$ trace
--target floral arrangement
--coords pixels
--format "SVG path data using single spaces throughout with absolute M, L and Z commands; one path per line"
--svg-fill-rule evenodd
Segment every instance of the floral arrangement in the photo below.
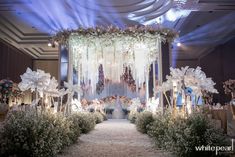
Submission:
M 153 122 L 154 120 L 152 112 L 146 111 L 139 113 L 135 121 L 136 127 L 139 132 L 143 133 L 147 133 L 147 125 Z
M 26 72 L 22 75 L 20 76 L 22 81 L 18 85 L 21 91 L 25 91 L 29 89 L 33 92 L 35 91 L 40 93 L 41 95 L 45 89 L 46 90 L 50 84 L 50 77 L 51 77 L 49 73 L 45 73 L 45 72 L 39 69 L 37 71 L 33 71 L 29 68 L 27 68 Z
M 92 130 L 95 126 L 95 119 L 93 114 L 89 113 L 78 113 L 65 117 L 59 114 L 52 114 L 49 112 L 39 112 L 35 113 L 34 109 L 29 111 L 13 111 L 9 113 L 4 123 L 1 127 L 0 134 L 0 156 L 26 156 L 47 157 L 51 157 L 55 156 L 60 152 L 66 147 L 77 141 L 78 137 L 81 133 L 87 133 Z
M 2 79 L 4 80 L 0 80 L 0 98 L 1 102 L 6 101 L 5 99 L 9 98 L 12 94 L 13 90 L 13 81 L 8 79 Z
M 123 109 L 128 109 L 131 105 L 131 99 L 125 96 L 120 96 L 120 101 Z
M 209 92 L 205 91 L 203 91 L 202 94 L 203 99 L 206 105 L 207 104 L 212 104 L 213 100 L 213 94 Z
M 23 96 L 23 94 L 21 90 L 19 88 L 17 83 L 13 83 L 13 88 L 12 93 L 13 97 L 17 98 Z
M 158 36 L 161 36 L 163 39 L 172 41 L 177 35 L 177 33 L 169 29 L 165 28 L 146 26 L 141 26 L 127 27 L 124 29 L 112 26 L 107 26 L 109 27 L 105 27 L 85 28 L 81 28 L 81 27 L 75 30 L 66 30 L 58 32 L 55 36 L 52 37 L 52 41 L 65 44 L 67 43 L 69 38 L 71 34 L 76 34 L 80 36 L 82 38 L 87 38 L 91 39 L 94 38 L 106 38 L 106 39 L 111 41 L 114 37 L 128 36 L 133 37 L 141 41 L 141 40 L 148 39 L 153 39 Z
M 216 146 L 227 146 L 231 145 L 231 144 L 226 135 L 222 133 L 222 130 L 215 128 L 212 120 L 208 118 L 208 116 L 200 111 L 195 111 L 187 118 L 177 115 L 178 116 L 173 115 L 170 111 L 163 112 L 165 113 L 159 112 L 153 115 L 153 114 L 148 112 L 144 113 L 136 113 L 135 117 L 136 117 L 135 123 L 137 128 L 140 132 L 146 133 L 152 138 L 155 143 L 157 147 L 161 149 L 171 153 L 178 157 L 210 156 L 214 156 L 216 152 L 206 151 L 197 151 L 194 146 L 199 146 L 203 145 L 205 146 L 209 145 Z
M 134 112 L 137 111 L 139 112 L 144 110 L 145 107 L 144 104 L 143 105 L 138 97 L 136 98 L 131 99 L 131 104 L 129 108 L 129 110 Z
M 186 89 L 188 87 L 190 87 L 192 90 L 193 94 L 195 94 L 197 96 L 202 96 L 202 91 L 207 91 L 213 93 L 218 93 L 218 92 L 214 87 L 215 84 L 211 78 L 207 78 L 205 73 L 201 70 L 201 67 L 197 67 L 196 69 L 187 67 L 182 67 L 181 69 L 175 68 L 170 68 L 170 76 L 166 76 L 167 80 L 167 81 L 163 83 L 163 85 L 158 89 L 162 91 L 167 91 L 171 89 L 173 89 L 173 83 L 174 81 L 177 85 L 177 89 L 178 91 Z
M 230 79 L 226 81 L 223 83 L 223 86 L 225 94 L 230 94 L 235 92 L 235 80 Z
M 116 101 L 116 97 L 114 96 L 110 96 L 102 99 L 100 100 L 104 101 L 104 103 L 112 105 L 114 105 Z
M 48 73 L 46 73 L 42 70 L 38 69 L 36 71 L 32 71 L 29 67 L 26 71 L 23 75 L 20 76 L 22 81 L 18 84 L 19 89 L 22 91 L 31 90 L 31 92 L 35 92 L 36 94 L 36 98 L 32 103 L 33 107 L 34 106 L 38 103 L 40 99 L 38 96 L 39 93 L 42 98 L 44 98 L 49 99 L 49 103 L 45 103 L 50 105 L 53 106 L 52 101 L 54 104 L 54 97 L 60 97 L 60 103 L 59 107 L 63 108 L 64 109 L 68 112 L 71 110 L 66 108 L 70 108 L 71 106 L 72 105 L 68 105 L 72 103 L 72 98 L 75 92 L 80 93 L 80 87 L 71 83 L 67 82 L 64 82 L 64 87 L 67 89 L 58 89 L 58 84 L 57 80 Z M 63 101 L 63 96 L 67 94 L 68 96 L 67 101 L 65 105 L 64 107 L 62 103 Z
M 92 113 L 80 112 L 82 113 L 76 113 L 72 115 L 70 115 L 71 118 L 72 116 L 75 121 L 76 119 L 76 124 L 78 124 L 80 129 L 81 133 L 85 134 L 89 132 L 94 129 L 96 123 L 96 119 Z

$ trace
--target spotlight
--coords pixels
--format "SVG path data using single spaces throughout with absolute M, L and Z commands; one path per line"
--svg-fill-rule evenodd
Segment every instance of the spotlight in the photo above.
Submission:
M 177 46 L 180 47 L 181 45 L 180 41 L 179 43 L 178 41 Z
M 48 46 L 51 47 L 55 48 L 56 44 L 56 43 L 50 40 L 48 43 Z
M 52 45 L 52 43 L 50 42 L 48 42 L 48 46 L 51 47 Z

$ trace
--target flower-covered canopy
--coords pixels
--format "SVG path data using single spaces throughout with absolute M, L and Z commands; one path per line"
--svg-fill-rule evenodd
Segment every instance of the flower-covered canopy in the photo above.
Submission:
M 167 28 L 163 28 L 160 26 L 154 26 L 156 27 L 150 26 L 141 26 L 127 27 L 123 29 L 122 29 L 118 27 L 111 26 L 105 27 L 101 27 L 97 26 L 99 27 L 89 28 L 80 28 L 73 30 L 64 30 L 59 32 L 53 36 L 51 40 L 58 43 L 64 44 L 68 44 L 68 41 L 71 35 L 74 34 L 78 35 L 82 39 L 93 41 L 95 41 L 93 39 L 97 37 L 100 38 L 104 38 L 104 40 L 108 40 L 111 41 L 116 37 L 129 37 L 135 40 L 140 40 L 153 39 L 157 37 L 155 36 L 161 36 L 162 39 L 172 41 L 177 35 L 177 33 Z
M 70 56 L 69 65 L 73 64 L 72 65 L 72 69 L 69 70 L 72 71 L 74 69 L 79 72 L 78 75 L 78 80 L 90 85 L 91 85 L 93 93 L 95 91 L 97 82 L 99 81 L 99 68 L 101 64 L 103 68 L 104 78 L 112 81 L 113 82 L 120 82 L 125 69 L 127 66 L 131 71 L 136 84 L 139 88 L 146 80 L 146 75 L 148 75 L 150 65 L 156 61 L 158 61 L 159 55 L 161 51 L 161 42 L 172 41 L 177 34 L 169 29 L 165 29 L 158 27 L 148 27 L 144 26 L 138 27 L 129 27 L 122 29 L 115 27 L 110 26 L 106 28 L 102 27 L 90 28 L 86 29 L 80 28 L 76 30 L 66 31 L 60 32 L 55 35 L 51 40 L 68 45 Z M 70 77 L 74 77 L 71 74 Z

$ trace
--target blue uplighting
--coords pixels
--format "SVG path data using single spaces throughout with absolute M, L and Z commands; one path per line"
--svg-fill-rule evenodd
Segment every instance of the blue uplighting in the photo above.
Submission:
M 203 45 L 214 44 L 212 45 L 218 44 L 222 44 L 232 38 L 233 37 L 228 34 L 231 34 L 235 29 L 235 21 L 234 23 L 235 16 L 235 12 L 233 12 L 229 14 L 212 22 L 202 26 L 187 34 L 186 34 L 178 39 L 182 42 L 187 45 Z
M 49 0 L 45 1 L 43 0 L 37 1 L 17 0 L 21 2 L 18 4 L 14 5 L 14 9 L 16 10 L 15 14 L 23 21 L 35 27 L 40 31 L 52 34 L 64 29 L 75 29 L 79 27 L 87 28 L 88 27 L 93 27 L 99 25 L 115 25 L 121 27 L 125 26 L 118 14 L 115 14 L 115 8 L 109 7 L 105 10 L 95 3 L 98 1 L 92 0 L 74 0 L 68 1 L 70 0 L 64 1 Z M 112 12 L 112 14 L 107 14 L 107 12 Z M 22 3 L 25 5 L 20 5 Z

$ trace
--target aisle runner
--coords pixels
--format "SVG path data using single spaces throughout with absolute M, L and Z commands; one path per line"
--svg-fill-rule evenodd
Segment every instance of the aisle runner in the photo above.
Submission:
M 94 131 L 89 134 L 80 136 L 78 143 L 67 149 L 60 157 L 105 157 L 143 157 L 141 156 L 150 157 L 165 157 L 170 156 L 158 150 L 159 151 L 153 150 L 153 145 L 150 140 L 148 136 L 140 133 L 136 131 L 135 125 L 128 122 L 130 121 L 117 119 L 118 120 L 109 120 L 97 125 Z

